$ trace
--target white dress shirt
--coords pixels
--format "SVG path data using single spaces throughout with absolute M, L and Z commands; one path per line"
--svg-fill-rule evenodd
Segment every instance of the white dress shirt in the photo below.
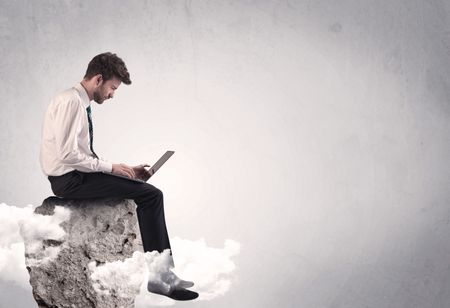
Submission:
M 90 142 L 88 118 L 86 108 L 91 105 L 87 92 L 81 84 L 78 84 L 72 88 L 59 93 L 50 103 L 46 112 L 42 132 L 42 140 L 40 154 L 40 162 L 42 170 L 47 176 L 58 176 L 74 170 L 78 170 L 84 172 L 98 172 L 103 171 L 112 172 L 112 163 L 101 158 L 95 158 L 90 149 Z

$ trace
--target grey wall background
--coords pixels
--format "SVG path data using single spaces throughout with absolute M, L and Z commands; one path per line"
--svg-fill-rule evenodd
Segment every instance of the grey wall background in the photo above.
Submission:
M 99 52 L 114 51 L 126 61 L 134 84 L 120 87 L 114 99 L 94 108 L 96 151 L 113 161 L 130 163 L 153 162 L 168 148 L 177 152 L 152 183 L 164 190 L 169 233 L 190 239 L 205 238 L 208 244 L 220 246 L 227 237 L 242 243 L 233 290 L 212 302 L 192 302 L 191 307 L 367 307 L 448 307 L 450 303 L 450 215 L 449 211 L 450 103 L 450 2 L 437 0 L 359 1 L 336 1 L 0 1 L 0 89 L 2 97 L 0 120 L 0 167 L 2 171 L 0 201 L 12 205 L 39 204 L 51 191 L 38 163 L 41 127 L 45 108 L 54 94 L 80 81 L 90 59 Z M 31 307 L 31 295 L 4 283 L 0 287 L 1 307 Z

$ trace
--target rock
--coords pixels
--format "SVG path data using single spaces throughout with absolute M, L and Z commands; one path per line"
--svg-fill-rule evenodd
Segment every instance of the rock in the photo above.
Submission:
M 134 251 L 142 251 L 142 245 L 137 220 L 135 203 L 131 200 L 100 199 L 82 200 L 71 200 L 52 197 L 45 199 L 43 204 L 35 209 L 35 213 L 43 215 L 54 215 L 56 205 L 70 210 L 70 218 L 60 224 L 66 234 L 60 239 L 44 238 L 39 244 L 37 251 L 35 243 L 25 241 L 25 252 L 26 262 L 34 297 L 40 308 L 46 307 L 71 308 L 91 308 L 134 307 L 134 298 L 120 297 L 115 290 L 104 290 L 107 292 L 98 292 L 94 289 L 90 274 L 89 263 L 95 261 L 97 265 L 125 259 L 131 257 Z M 45 251 L 56 251 L 51 258 L 44 260 L 42 256 Z

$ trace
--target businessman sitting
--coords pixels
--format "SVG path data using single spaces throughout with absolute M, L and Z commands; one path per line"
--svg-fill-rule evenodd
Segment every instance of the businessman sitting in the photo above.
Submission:
M 143 244 L 144 252 L 156 250 L 160 252 L 166 249 L 171 249 L 165 221 L 162 191 L 150 184 L 132 181 L 102 173 L 104 171 L 132 178 L 137 178 L 147 181 L 151 174 L 145 169 L 148 165 L 129 166 L 122 163 L 118 164 L 112 163 L 97 156 L 93 147 L 93 127 L 91 111 L 91 101 L 101 104 L 112 97 L 122 82 L 127 85 L 131 84 L 129 73 L 122 59 L 115 54 L 107 52 L 95 56 L 90 62 L 83 80 L 71 88 L 60 93 L 53 98 L 46 112 L 43 127 L 40 161 L 42 170 L 51 183 L 51 188 L 56 196 L 75 199 L 109 197 L 127 199 L 133 199 L 137 205 L 137 215 Z M 169 290 L 162 289 L 157 285 L 149 283 L 148 288 L 149 292 L 165 295 L 177 300 L 189 300 L 198 297 L 198 293 L 185 289 L 192 286 L 192 282 L 181 280 L 170 271 L 173 283 Z

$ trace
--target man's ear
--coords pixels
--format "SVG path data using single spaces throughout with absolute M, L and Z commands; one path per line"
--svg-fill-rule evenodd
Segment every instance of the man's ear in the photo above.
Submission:
M 96 79 L 96 85 L 99 86 L 102 84 L 103 80 L 103 78 L 101 74 L 97 74 L 94 78 Z

